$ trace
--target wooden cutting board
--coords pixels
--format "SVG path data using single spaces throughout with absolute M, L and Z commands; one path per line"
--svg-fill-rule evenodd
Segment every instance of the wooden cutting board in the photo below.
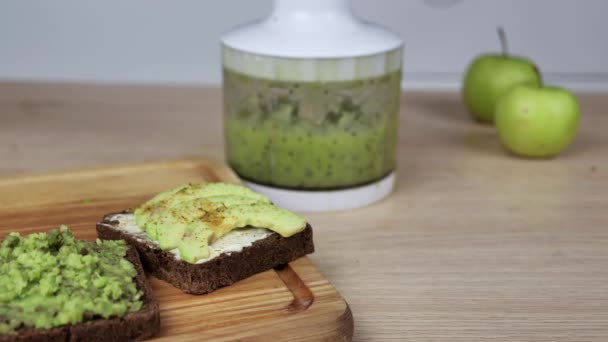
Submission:
M 305 256 L 282 268 L 261 273 L 208 295 L 196 296 L 185 294 L 159 279 L 149 277 L 160 305 L 161 315 L 161 331 L 157 338 L 168 341 L 205 340 L 221 341 L 250 340 L 273 341 L 277 340 L 304 341 L 318 340 L 331 341 L 351 341 L 353 332 L 353 319 L 348 305 L 337 291 Z M 98 169 L 6 178 L 0 178 L 0 239 L 13 230 L 23 234 L 45 231 L 66 223 L 78 238 L 92 240 L 96 238 L 95 224 L 106 213 L 132 208 L 159 192 L 183 183 L 212 181 L 239 182 L 238 178 L 226 167 L 220 164 L 202 160 L 188 160 L 144 164 Z

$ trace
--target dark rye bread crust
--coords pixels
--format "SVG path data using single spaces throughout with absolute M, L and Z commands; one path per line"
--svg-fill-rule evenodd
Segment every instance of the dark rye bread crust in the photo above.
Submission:
M 149 338 L 156 334 L 160 329 L 160 316 L 158 304 L 148 283 L 136 249 L 129 247 L 126 257 L 134 266 L 137 272 L 135 280 L 137 288 L 142 292 L 142 299 L 144 303 L 142 310 L 133 313 L 129 313 L 122 317 L 107 319 L 100 318 L 73 325 L 47 329 L 38 329 L 30 328 L 17 330 L 17 334 L 0 335 L 0 342 L 17 341 L 22 342 L 29 341 L 81 341 L 85 342 L 104 341 L 137 341 Z
M 173 254 L 162 250 L 158 247 L 136 239 L 133 235 L 124 232 L 116 227 L 117 222 L 112 222 L 110 218 L 113 214 L 108 214 L 97 226 L 98 238 L 111 240 L 122 239 L 129 244 L 136 247 L 140 255 L 144 268 L 152 275 L 169 283 L 187 293 L 199 295 L 209 293 L 221 287 L 227 286 L 253 275 L 290 262 L 314 251 L 312 227 L 307 224 L 306 228 L 301 232 L 288 238 L 283 238 L 279 234 L 274 233 L 263 239 L 254 242 L 251 246 L 243 248 L 241 252 L 224 253 L 215 258 L 200 264 L 192 264 L 175 258 Z

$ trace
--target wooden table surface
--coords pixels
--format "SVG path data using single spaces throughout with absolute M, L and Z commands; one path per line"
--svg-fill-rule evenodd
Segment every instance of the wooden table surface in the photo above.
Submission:
M 526 160 L 510 156 L 501 149 L 492 127 L 476 124 L 469 119 L 456 94 L 407 93 L 403 96 L 398 158 L 398 187 L 388 200 L 356 211 L 306 215 L 315 227 L 316 253 L 310 258 L 348 300 L 355 316 L 355 340 L 485 341 L 489 340 L 534 341 L 608 341 L 608 132 L 608 96 L 594 95 L 580 96 L 583 115 L 580 131 L 571 148 L 554 160 Z M 202 157 L 222 160 L 221 93 L 219 89 L 137 86 L 32 84 L 0 83 L 0 176 L 150 160 Z

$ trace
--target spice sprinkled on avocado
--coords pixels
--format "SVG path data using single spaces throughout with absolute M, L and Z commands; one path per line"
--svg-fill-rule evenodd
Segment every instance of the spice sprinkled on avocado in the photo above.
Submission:
M 145 230 L 149 238 L 157 242 L 162 250 L 178 249 L 182 260 L 192 263 L 209 256 L 209 245 L 234 229 L 249 227 L 265 228 L 275 232 L 284 237 L 289 237 L 300 232 L 306 228 L 306 222 L 304 218 L 296 214 L 273 205 L 266 196 L 256 193 L 245 187 L 239 185 L 223 183 L 209 183 L 184 185 L 159 194 L 136 209 L 134 213 L 137 224 L 141 229 Z

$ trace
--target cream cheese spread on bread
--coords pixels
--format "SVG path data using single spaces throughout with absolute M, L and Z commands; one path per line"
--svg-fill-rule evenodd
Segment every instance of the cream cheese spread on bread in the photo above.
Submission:
M 224 253 L 240 252 L 243 248 L 251 246 L 254 242 L 265 238 L 272 234 L 272 231 L 262 228 L 242 228 L 231 231 L 209 245 L 209 257 L 197 260 L 196 263 L 199 264 L 206 262 Z M 158 247 L 158 243 L 147 236 L 146 232 L 137 225 L 134 214 L 128 213 L 121 213 L 112 215 L 107 217 L 108 221 L 114 221 L 119 223 L 111 227 L 122 230 L 139 240 Z M 181 260 L 179 250 L 176 248 L 168 251 L 175 255 L 176 259 Z

